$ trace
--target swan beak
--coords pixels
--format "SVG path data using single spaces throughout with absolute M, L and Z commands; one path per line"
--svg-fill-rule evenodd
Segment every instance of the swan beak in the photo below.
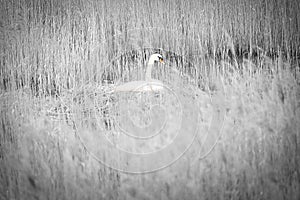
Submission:
M 159 58 L 159 62 L 163 64 L 164 64 L 164 62 L 163 58 Z

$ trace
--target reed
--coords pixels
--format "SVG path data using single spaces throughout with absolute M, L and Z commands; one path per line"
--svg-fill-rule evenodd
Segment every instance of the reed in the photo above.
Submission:
M 299 119 L 299 89 L 300 5 L 297 0 L 248 1 L 244 0 L 224 1 L 217 0 L 199 1 L 130 0 L 121 2 L 116 0 L 90 1 L 33 0 L 29 1 L 1 1 L 0 14 L 0 110 L 1 114 L 0 127 L 0 199 L 159 199 L 299 199 L 300 194 Z M 95 127 L 105 134 L 114 132 L 113 120 L 115 116 L 110 116 L 107 105 L 113 101 L 108 95 L 99 97 L 94 93 L 103 94 L 104 79 L 123 82 L 143 78 L 147 57 L 155 51 L 163 53 L 172 68 L 157 69 L 153 75 L 175 85 L 182 82 L 176 82 L 171 72 L 180 74 L 201 92 L 219 91 L 216 77 L 223 77 L 226 96 L 226 114 L 222 136 L 217 146 L 206 159 L 191 163 L 192 157 L 185 157 L 166 169 L 155 173 L 138 176 L 124 174 L 101 165 L 87 153 L 74 133 L 80 132 L 88 136 Z M 94 151 L 98 151 L 101 145 L 87 136 L 85 140 Z M 106 152 L 105 161 L 124 162 L 108 156 L 111 152 Z M 95 115 L 95 101 L 99 110 L 103 115 Z M 205 119 L 209 108 L 201 107 Z M 99 120 L 103 122 L 99 128 Z

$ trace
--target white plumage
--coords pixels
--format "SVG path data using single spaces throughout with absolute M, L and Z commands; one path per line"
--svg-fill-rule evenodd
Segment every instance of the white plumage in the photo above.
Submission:
M 164 63 L 163 58 L 161 54 L 152 54 L 149 59 L 148 63 L 145 77 L 145 81 L 132 81 L 115 87 L 114 92 L 141 92 L 150 91 L 148 92 L 155 91 L 160 91 L 164 89 L 163 83 L 161 81 L 153 79 L 151 77 L 152 68 L 155 61 L 162 63 Z

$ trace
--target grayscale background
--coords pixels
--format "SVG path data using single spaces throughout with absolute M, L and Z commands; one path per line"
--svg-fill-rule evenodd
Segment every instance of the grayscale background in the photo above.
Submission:
M 150 199 L 189 199 L 300 199 L 300 100 L 300 34 L 300 4 L 298 0 L 236 0 L 230 1 L 208 0 L 123 0 L 0 0 L 0 199 Z M 150 84 L 145 78 L 149 57 L 157 52 L 164 58 L 164 64 L 157 62 L 152 65 L 151 78 L 160 83 L 161 90 L 136 91 Z M 137 82 L 137 90 L 118 92 L 115 88 Z

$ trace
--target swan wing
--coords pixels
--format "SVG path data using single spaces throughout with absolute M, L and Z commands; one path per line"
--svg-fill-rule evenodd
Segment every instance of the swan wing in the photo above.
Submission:
M 150 81 L 132 81 L 115 87 L 115 92 L 134 92 L 151 91 L 156 91 L 163 90 L 163 83 L 160 81 L 156 80 L 152 80 Z

